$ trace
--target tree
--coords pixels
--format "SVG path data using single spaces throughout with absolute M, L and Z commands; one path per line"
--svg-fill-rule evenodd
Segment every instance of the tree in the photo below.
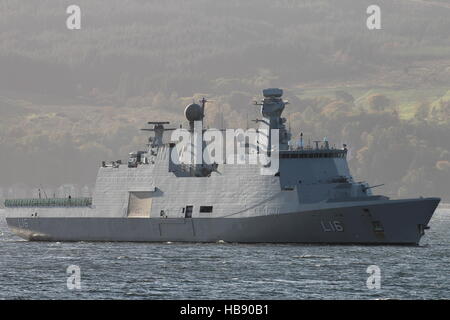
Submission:
M 372 110 L 379 111 L 383 111 L 388 107 L 390 106 L 391 102 L 387 97 L 381 94 L 372 94 L 374 95 L 370 95 L 367 100 L 369 105 Z

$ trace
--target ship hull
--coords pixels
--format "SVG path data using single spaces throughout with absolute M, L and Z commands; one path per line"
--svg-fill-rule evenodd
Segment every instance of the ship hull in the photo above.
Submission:
M 142 242 L 216 242 L 220 241 L 238 243 L 303 243 L 344 244 L 377 244 L 418 245 L 421 238 L 440 200 L 436 198 L 392 200 L 381 203 L 369 203 L 353 206 L 251 217 L 236 218 L 232 217 L 224 218 L 124 218 L 76 217 L 21 217 L 7 216 L 7 222 L 12 231 L 24 239 L 34 241 L 119 241 Z

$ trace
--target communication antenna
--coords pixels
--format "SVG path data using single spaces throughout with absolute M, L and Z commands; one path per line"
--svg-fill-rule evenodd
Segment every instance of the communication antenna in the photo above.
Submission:
M 204 96 L 199 102 L 201 103 L 202 111 L 202 130 L 204 129 L 205 125 L 205 110 L 206 104 L 208 101 Z
M 215 102 L 216 100 L 207 99 L 204 97 L 203 96 L 202 100 L 198 101 L 200 102 L 202 106 L 203 118 L 202 118 L 204 123 L 205 121 L 205 111 L 206 103 L 209 102 Z
M 42 184 L 40 184 L 40 188 L 42 188 L 42 190 L 44 193 L 45 198 L 47 199 L 48 198 L 44 188 L 43 188 Z M 40 194 L 41 189 L 39 189 L 39 198 L 41 198 L 41 192 Z
M 249 128 L 249 119 L 248 110 L 246 113 L 246 130 L 250 129 Z
M 289 113 L 288 116 L 288 131 L 291 132 L 291 113 Z
M 201 103 L 202 109 L 202 115 L 204 118 L 205 114 L 205 108 L 206 102 L 208 102 L 204 96 L 199 102 Z
M 303 132 L 301 132 L 300 137 L 300 147 L 303 151 Z

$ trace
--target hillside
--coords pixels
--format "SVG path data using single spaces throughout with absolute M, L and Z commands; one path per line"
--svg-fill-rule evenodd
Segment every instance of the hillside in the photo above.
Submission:
M 369 31 L 366 27 L 366 8 L 372 1 L 352 0 L 329 1 L 251 0 L 242 1 L 180 0 L 161 1 L 119 0 L 104 1 L 96 0 L 77 1 L 82 10 L 82 30 L 70 31 L 65 28 L 66 8 L 71 2 L 62 0 L 22 1 L 1 2 L 0 10 L 0 198 L 13 186 L 32 189 L 42 184 L 48 189 L 69 183 L 92 186 L 100 160 L 125 159 L 127 153 L 146 144 L 146 136 L 138 132 L 148 120 L 182 121 L 182 111 L 186 104 L 205 95 L 214 100 L 208 107 L 208 124 L 218 127 L 223 122 L 228 127 L 244 127 L 258 112 L 250 103 L 266 87 L 282 87 L 291 103 L 286 113 L 295 136 L 302 132 L 312 140 L 326 136 L 337 145 L 347 143 L 350 147 L 350 165 L 356 179 L 386 185 L 376 190 L 394 196 L 435 195 L 450 201 L 450 39 L 450 10 L 448 0 L 427 0 L 377 1 L 382 11 L 382 30 Z

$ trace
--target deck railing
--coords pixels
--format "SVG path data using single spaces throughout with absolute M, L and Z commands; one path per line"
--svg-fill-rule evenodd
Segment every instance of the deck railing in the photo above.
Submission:
M 40 198 L 34 199 L 7 199 L 3 202 L 6 208 L 19 207 L 87 207 L 92 205 L 92 198 L 44 198 L 46 199 Z

